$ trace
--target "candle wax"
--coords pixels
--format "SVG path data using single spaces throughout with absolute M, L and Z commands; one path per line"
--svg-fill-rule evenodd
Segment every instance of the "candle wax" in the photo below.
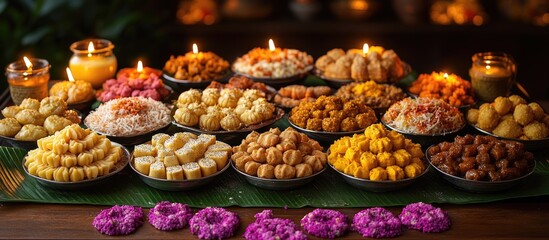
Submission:
M 103 82 L 109 79 L 114 77 L 117 67 L 117 59 L 113 56 L 97 56 L 95 55 L 89 56 L 73 56 L 70 60 L 69 65 L 75 79 L 90 82 L 95 89 L 100 88 Z

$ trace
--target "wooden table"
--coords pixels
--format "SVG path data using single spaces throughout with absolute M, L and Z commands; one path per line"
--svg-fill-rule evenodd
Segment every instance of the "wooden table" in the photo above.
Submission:
M 449 213 L 453 224 L 450 230 L 442 233 L 428 234 L 406 229 L 400 239 L 549 239 L 549 198 L 545 197 L 484 204 L 460 205 L 437 204 Z M 107 206 L 76 205 L 38 204 L 32 203 L 0 203 L 0 239 L 97 239 L 116 238 L 101 234 L 95 230 L 91 224 L 96 214 Z M 182 230 L 167 232 L 157 230 L 146 221 L 145 224 L 134 233 L 118 239 L 198 239 L 190 233 L 188 226 Z M 236 235 L 233 239 L 241 239 L 246 226 L 253 221 L 253 215 L 263 208 L 246 208 L 232 207 L 228 209 L 239 213 L 241 224 Z M 289 209 L 275 208 L 273 210 L 275 217 L 289 218 L 298 224 L 301 217 L 313 208 Z M 350 217 L 361 209 L 346 208 L 340 210 Z M 363 239 L 356 232 L 351 232 L 343 239 Z M 392 207 L 388 208 L 396 215 L 401 211 L 402 207 Z

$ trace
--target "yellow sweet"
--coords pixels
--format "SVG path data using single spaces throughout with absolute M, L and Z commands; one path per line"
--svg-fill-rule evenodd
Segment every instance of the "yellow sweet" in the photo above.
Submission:
M 387 168 L 388 167 L 395 164 L 395 159 L 391 153 L 387 152 L 380 152 L 382 153 L 378 153 L 376 157 L 379 163 L 379 167 Z
M 378 181 L 387 180 L 387 170 L 381 167 L 377 167 L 373 169 L 369 172 L 369 174 L 370 180 L 374 181 Z
M 389 181 L 390 180 L 395 181 L 404 179 L 405 175 L 405 174 L 402 168 L 398 166 L 394 165 L 390 166 L 389 166 L 386 168 Z
M 412 157 L 413 156 L 404 149 L 399 149 L 393 153 L 393 157 L 395 160 L 397 165 L 401 167 L 404 167 L 410 163 Z

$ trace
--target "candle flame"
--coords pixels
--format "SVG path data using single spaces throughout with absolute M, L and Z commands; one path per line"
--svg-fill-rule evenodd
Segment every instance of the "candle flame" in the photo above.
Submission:
M 90 41 L 88 47 L 88 57 L 91 57 L 92 54 L 91 54 L 94 50 L 95 52 L 95 49 L 93 44 L 94 43 Z
M 69 81 L 71 82 L 75 82 L 75 80 L 69 67 L 67 67 L 66 70 L 68 78 Z
M 364 43 L 363 48 L 363 54 L 367 54 L 369 51 L 369 45 L 366 43 Z
M 271 51 L 275 51 L 276 48 L 273 40 L 271 39 L 269 39 L 269 50 Z
M 25 63 L 25 64 L 29 70 L 32 69 L 33 65 L 31 61 L 25 56 L 24 55 L 23 59 Z
M 138 61 L 137 68 L 137 72 L 139 72 L 139 73 L 143 72 L 143 65 L 142 61 Z
M 444 79 L 448 79 L 448 76 L 450 76 L 446 73 L 443 74 Z
M 490 69 L 491 68 L 488 64 L 486 67 L 486 69 Z
M 195 54 L 199 53 L 198 52 L 198 47 L 196 43 L 193 43 L 192 47 L 194 55 Z

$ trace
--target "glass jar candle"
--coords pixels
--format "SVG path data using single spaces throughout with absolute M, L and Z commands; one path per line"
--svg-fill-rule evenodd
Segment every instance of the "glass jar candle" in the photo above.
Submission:
M 9 64 L 6 69 L 6 74 L 12 100 L 17 106 L 26 98 L 31 98 L 40 100 L 48 96 L 48 83 L 50 76 L 49 72 L 50 66 L 47 60 L 30 58 L 27 62 L 23 60 Z
M 484 53 L 477 53 L 472 56 L 472 66 L 469 72 L 471 78 L 472 86 L 476 97 L 481 101 L 490 102 L 495 100 L 499 96 L 508 96 L 512 87 L 515 82 L 516 70 L 516 63 L 510 55 L 503 53 L 486 52 Z
M 76 42 L 71 45 L 70 48 L 73 54 L 70 60 L 69 65 L 75 79 L 86 81 L 90 82 L 94 88 L 99 89 L 105 81 L 114 77 L 117 69 L 117 61 L 115 56 L 112 51 L 114 46 L 110 41 L 102 39 L 90 39 Z

